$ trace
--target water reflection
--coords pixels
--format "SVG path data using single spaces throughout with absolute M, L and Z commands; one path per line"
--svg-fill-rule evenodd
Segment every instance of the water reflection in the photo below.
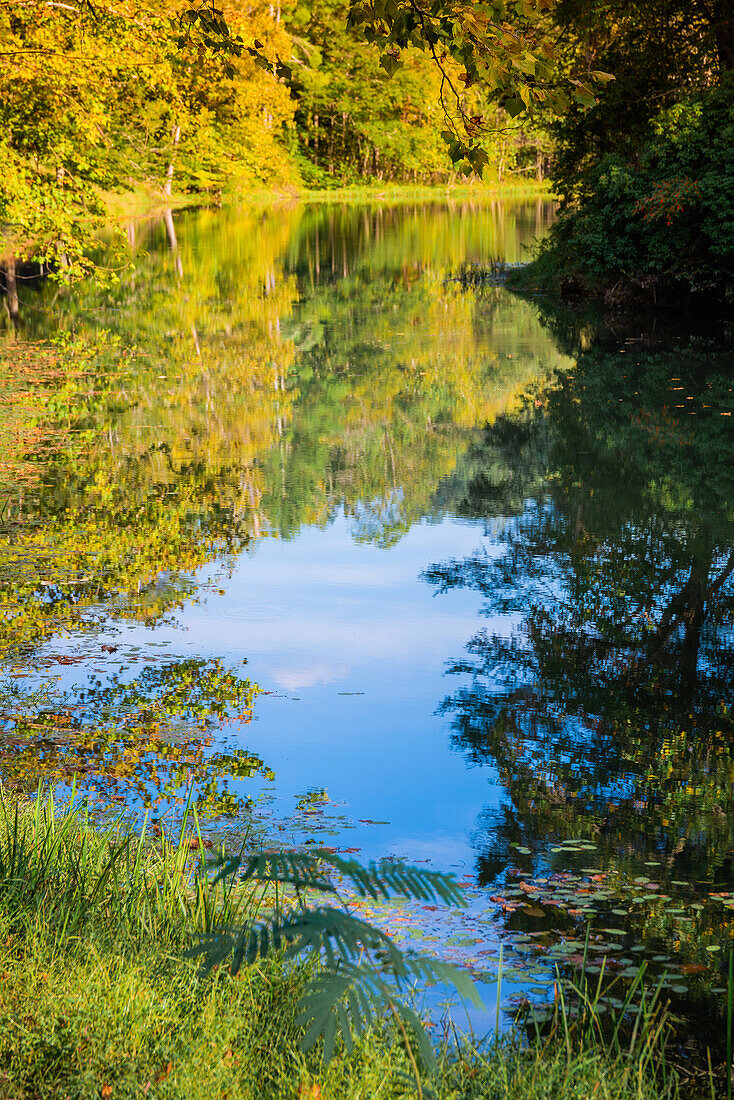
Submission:
M 633 867 L 652 860 L 670 880 L 722 881 L 730 878 L 733 838 L 731 689 L 734 670 L 734 576 L 732 380 L 733 351 L 699 340 L 665 347 L 627 340 L 621 347 L 607 337 L 577 350 L 576 364 L 534 395 L 520 414 L 505 416 L 488 429 L 472 460 L 477 468 L 459 512 L 477 516 L 504 515 L 499 551 L 435 564 L 425 576 L 442 591 L 465 587 L 481 593 L 494 626 L 476 634 L 452 670 L 472 679 L 442 703 L 452 720 L 454 743 L 473 762 L 491 761 L 499 770 L 509 799 L 485 814 L 480 830 L 480 867 L 486 881 L 508 865 L 518 844 L 546 860 L 549 845 L 578 834 L 595 838 L 610 865 Z
M 416 525 L 447 523 L 471 476 L 467 452 L 481 427 L 521 404 L 527 389 L 565 361 L 530 307 L 498 288 L 478 296 L 450 278 L 458 268 L 499 255 L 514 261 L 552 215 L 547 203 L 528 207 L 297 208 L 257 212 L 203 212 L 135 227 L 133 265 L 103 291 L 83 285 L 72 292 L 41 286 L 23 295 L 21 332 L 4 345 L 8 387 L 21 390 L 20 364 L 29 364 L 31 421 L 13 420 L 0 555 L 0 648 L 34 673 L 66 667 L 64 708 L 76 712 L 84 678 L 117 668 L 98 635 L 141 625 L 161 631 L 178 620 L 193 629 L 196 602 L 232 590 L 231 577 L 258 547 L 328 529 L 346 534 L 335 568 L 359 546 L 393 550 Z M 88 771 L 118 799 L 127 781 L 133 801 L 180 797 L 180 785 L 217 747 L 216 735 L 193 767 L 190 751 L 170 781 L 145 783 L 158 742 L 127 773 L 114 753 L 111 739 L 76 730 L 73 751 L 52 716 L 56 749 L 42 748 L 24 726 L 22 750 L 7 763 L 17 784 Z M 315 687 L 344 679 L 342 653 L 301 654 L 299 667 L 282 663 L 298 623 L 279 641 L 280 667 L 260 666 L 269 687 Z M 208 650 L 199 624 L 194 653 L 218 659 L 232 651 L 231 631 L 223 624 Z M 264 583 L 270 615 L 280 592 L 268 550 Z M 330 609 L 321 602 L 309 638 L 323 637 Z M 303 620 L 303 586 L 287 593 L 295 620 Z M 391 598 L 391 582 L 381 576 L 373 591 L 377 605 Z M 436 674 L 422 687 L 421 698 L 430 709 Z M 15 702 L 7 700 L 6 727 L 15 735 Z M 85 659 L 77 663 L 71 651 L 84 635 Z M 151 679 L 149 705 L 166 708 L 159 695 Z M 133 677 L 134 659 L 121 658 L 123 677 Z M 334 700 L 320 713 L 320 723 L 333 721 Z M 248 639 L 241 656 L 256 656 L 258 642 Z M 225 571 L 217 582 L 201 572 L 209 566 Z M 58 644 L 63 631 L 73 635 L 69 651 Z M 411 567 L 412 585 L 428 555 Z M 385 648 L 377 630 L 370 645 Z M 257 759 L 272 760 L 266 745 Z M 182 637 L 168 640 L 180 653 Z
M 516 261 L 553 212 L 536 206 L 301 208 L 198 213 L 136 228 L 133 265 L 105 290 L 24 290 L 20 327 L 1 347 L 0 648 L 9 677 L 0 685 L 1 773 L 20 790 L 72 776 L 106 806 L 174 808 L 192 780 L 201 809 L 219 820 L 253 823 L 253 798 L 266 793 L 268 828 L 285 829 L 305 806 L 302 839 L 342 846 L 366 859 L 393 854 L 464 872 L 474 863 L 496 890 L 473 898 L 472 925 L 444 940 L 478 971 L 486 971 L 502 912 L 532 955 L 592 918 L 594 954 L 624 974 L 640 949 L 675 974 L 672 993 L 683 997 L 688 976 L 709 990 L 730 931 L 711 892 L 727 886 L 732 869 L 731 683 L 734 666 L 732 350 L 706 339 L 629 338 L 546 312 L 499 287 L 465 288 L 453 276 L 468 265 L 498 257 Z M 491 948 L 477 948 L 483 926 Z

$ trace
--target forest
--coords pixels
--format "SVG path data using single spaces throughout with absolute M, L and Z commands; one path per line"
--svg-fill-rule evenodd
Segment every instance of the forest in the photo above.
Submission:
M 72 276 L 88 267 L 91 241 L 122 195 L 218 201 L 224 196 L 378 183 L 447 184 L 463 174 L 498 185 L 550 182 L 563 204 L 558 222 L 530 279 L 565 281 L 566 290 L 609 292 L 623 284 L 648 294 L 726 296 L 732 273 L 732 75 L 734 32 L 728 0 L 592 0 L 496 0 L 484 6 L 437 0 L 424 9 L 405 0 L 368 4 L 336 0 L 247 5 L 95 4 L 4 3 L 0 11 L 0 112 L 4 171 L 0 187 L 0 218 L 7 256 L 27 257 Z
M 0 1100 L 373 1100 L 731 1100 L 734 1093 L 734 332 L 734 5 L 718 0 L 0 0 Z

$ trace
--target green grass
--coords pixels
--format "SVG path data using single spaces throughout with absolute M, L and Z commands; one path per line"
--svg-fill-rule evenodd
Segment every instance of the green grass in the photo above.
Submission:
M 235 979 L 222 967 L 206 978 L 183 954 L 194 937 L 222 923 L 233 923 L 263 910 L 262 885 L 237 894 L 198 878 L 188 844 L 169 845 L 162 836 L 145 843 L 122 825 L 100 830 L 82 815 L 58 814 L 52 802 L 15 807 L 5 799 L 0 806 L 0 1100 L 159 1097 L 187 1100 L 295 1098 L 341 1100 L 433 1096 L 446 1100 L 659 1100 L 677 1095 L 673 1077 L 664 1089 L 654 1068 L 661 1048 L 653 1030 L 642 1027 L 631 1047 L 574 1038 L 568 1018 L 561 1013 L 554 1033 L 528 1048 L 515 1038 L 480 1048 L 466 1042 L 441 1051 L 435 1077 L 417 1082 L 400 1032 L 380 1020 L 349 1054 L 341 1046 L 326 1067 L 317 1051 L 303 1054 L 296 1019 L 305 972 L 274 955 L 243 969 Z
M 182 209 L 210 206 L 217 202 L 227 205 L 246 203 L 250 207 L 265 207 L 296 203 L 323 203 L 396 205 L 411 202 L 486 202 L 498 200 L 554 199 L 548 184 L 520 180 L 516 182 L 463 183 L 427 185 L 408 185 L 393 183 L 371 183 L 323 189 L 311 189 L 298 185 L 267 188 L 254 187 L 246 191 L 225 188 L 220 199 L 208 192 L 190 193 L 175 193 L 167 198 L 160 189 L 142 187 L 130 192 L 106 192 L 103 196 L 113 222 L 119 223 L 158 216 L 167 208 Z
M 298 190 L 298 199 L 314 203 L 329 203 L 334 202 L 396 204 L 415 201 L 432 202 L 448 200 L 458 202 L 473 201 L 481 203 L 499 199 L 524 199 L 541 197 L 547 199 L 553 198 L 548 183 L 520 181 L 500 183 L 493 182 L 455 183 L 436 184 L 431 186 L 390 183 L 375 183 L 318 190 Z

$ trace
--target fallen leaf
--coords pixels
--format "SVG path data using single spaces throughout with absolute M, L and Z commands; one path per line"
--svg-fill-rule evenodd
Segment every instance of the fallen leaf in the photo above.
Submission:
M 154 1079 L 154 1083 L 158 1084 L 159 1083 L 167 1078 L 171 1072 L 172 1068 L 172 1062 L 169 1061 L 159 1072 Z

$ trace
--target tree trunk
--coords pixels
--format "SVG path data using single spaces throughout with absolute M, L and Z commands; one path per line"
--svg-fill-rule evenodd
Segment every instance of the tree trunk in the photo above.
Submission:
M 170 161 L 166 171 L 166 177 L 164 187 L 164 194 L 170 197 L 172 189 L 172 183 L 174 172 L 180 137 L 180 132 L 181 128 L 179 124 L 174 124 L 171 135 L 172 139 L 172 151 Z
M 163 215 L 165 225 L 170 249 L 174 256 L 174 263 L 176 271 L 179 277 L 183 277 L 183 267 L 178 245 L 172 213 L 168 208 Z
M 724 72 L 734 72 L 734 11 L 730 0 L 716 0 L 714 7 L 714 31 L 720 66 Z
M 17 325 L 19 320 L 19 302 L 17 289 L 16 268 L 16 262 L 14 258 L 9 258 L 4 265 L 4 276 L 7 308 L 10 319 L 13 325 Z

